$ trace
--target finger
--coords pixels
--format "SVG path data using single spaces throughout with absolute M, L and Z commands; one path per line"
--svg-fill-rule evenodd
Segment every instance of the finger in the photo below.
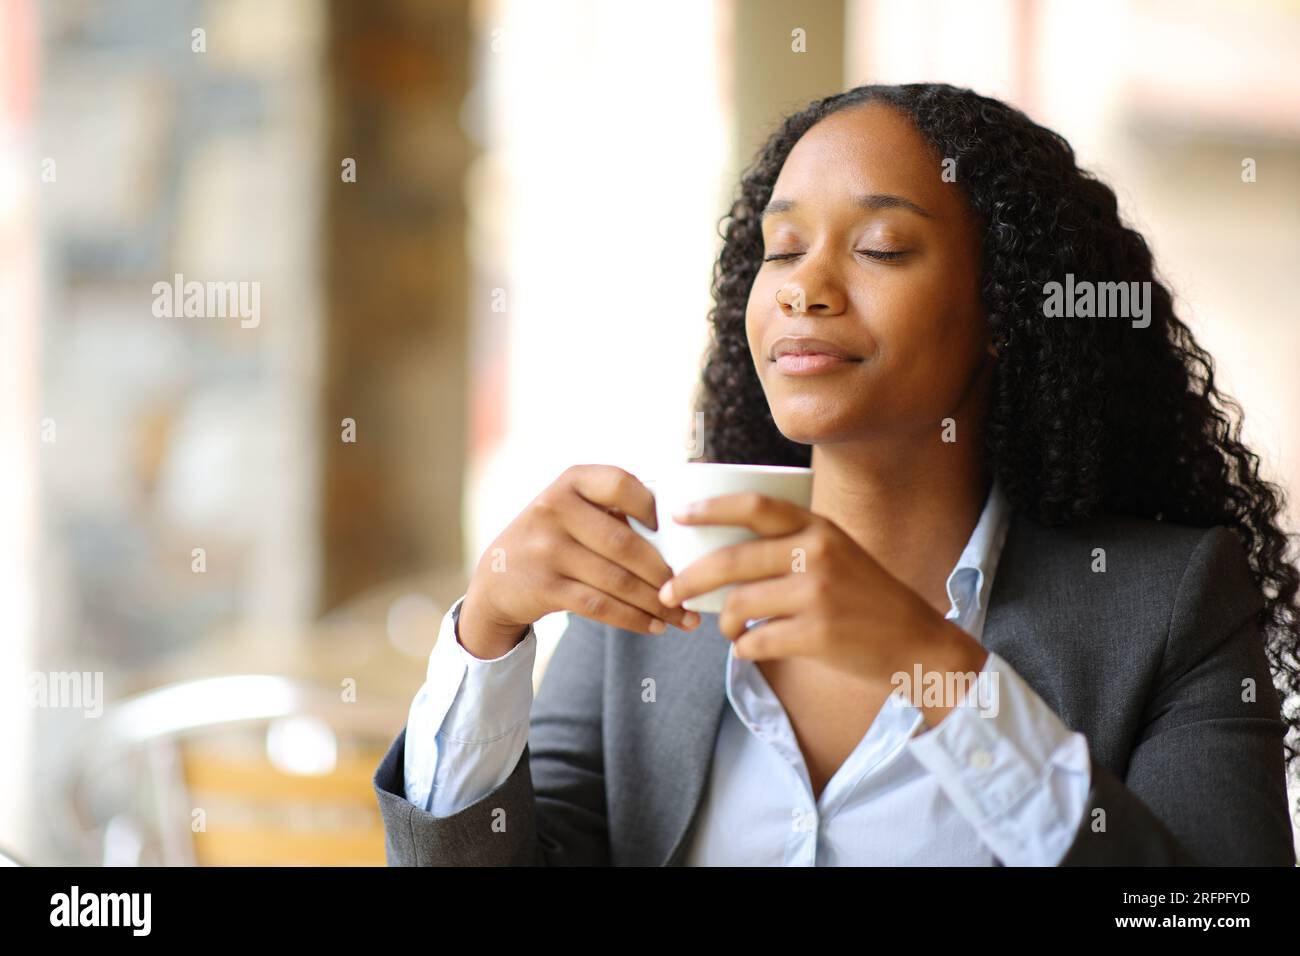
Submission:
M 560 607 L 584 617 L 622 629 L 647 633 L 662 633 L 666 626 L 657 631 L 654 624 L 664 624 L 652 615 L 588 584 L 571 578 L 563 578 L 558 586 L 558 592 Z
M 613 509 L 632 516 L 652 530 L 658 530 L 653 494 L 633 475 L 620 467 L 608 465 L 576 465 L 566 471 L 571 487 L 580 497 L 602 509 Z
M 745 633 L 748 622 L 768 618 L 783 618 L 792 617 L 806 610 L 809 603 L 801 580 L 796 576 L 786 576 L 737 585 L 728 593 L 718 620 L 718 629 L 730 640 L 737 640 Z
M 572 538 L 585 548 L 616 564 L 628 569 L 656 591 L 672 576 L 672 570 L 655 547 L 624 520 L 611 515 L 581 498 L 575 496 L 559 504 L 564 528 Z
M 704 499 L 688 504 L 687 509 L 672 515 L 673 519 L 683 524 L 718 524 L 743 526 L 764 537 L 792 534 L 807 526 L 814 516 L 811 512 L 791 502 L 753 492 L 744 492 Z
M 761 538 L 722 548 L 703 556 L 681 570 L 661 587 L 658 598 L 667 606 L 675 606 L 692 597 L 709 592 L 726 584 L 762 580 L 788 575 L 797 556 L 798 538 L 781 538 Z
M 732 643 L 733 653 L 737 658 L 759 661 L 804 656 L 811 656 L 805 639 L 802 635 L 806 628 L 797 618 L 780 618 L 756 624 Z
M 643 580 L 625 566 L 616 563 L 573 541 L 572 547 L 565 549 L 556 571 L 567 577 L 581 582 L 682 629 L 689 630 L 699 625 L 699 616 L 682 608 L 664 606 L 658 599 L 657 589 Z

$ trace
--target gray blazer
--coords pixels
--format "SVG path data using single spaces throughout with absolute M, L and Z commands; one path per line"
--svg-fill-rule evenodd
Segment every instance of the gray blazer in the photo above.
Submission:
M 1255 620 L 1262 602 L 1238 538 L 1225 528 L 1202 529 L 1114 516 L 1063 529 L 1047 529 L 1014 513 L 989 602 L 982 645 L 1004 658 L 1071 728 L 1087 736 L 1093 770 L 1088 810 L 1062 865 L 1295 864 L 1285 782 L 1283 740 L 1286 730 Z M 528 744 L 510 777 L 494 791 L 449 817 L 436 818 L 404 799 L 404 728 L 373 775 L 391 865 L 682 865 L 707 779 L 726 700 L 723 670 L 730 644 L 709 613 L 693 633 L 671 628 L 659 637 L 626 631 L 571 614 L 533 703 Z M 643 703 L 640 686 L 647 675 L 656 680 L 656 703 Z M 1106 571 L 1093 573 L 1094 548 L 1105 549 Z M 1254 681 L 1256 701 L 1242 700 L 1245 680 Z

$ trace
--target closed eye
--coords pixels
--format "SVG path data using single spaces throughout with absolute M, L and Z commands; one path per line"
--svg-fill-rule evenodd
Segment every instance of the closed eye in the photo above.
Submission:
M 860 254 L 881 261 L 888 261 L 895 260 L 905 255 L 904 251 L 893 251 L 864 249 L 856 251 Z M 785 253 L 766 256 L 763 261 L 766 262 L 791 260 L 803 254 L 801 253 Z

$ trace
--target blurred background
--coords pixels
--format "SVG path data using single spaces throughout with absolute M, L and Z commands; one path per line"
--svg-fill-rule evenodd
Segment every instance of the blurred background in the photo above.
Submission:
M 684 458 L 694 438 L 690 401 L 704 350 L 717 227 L 741 171 L 779 117 L 809 100 L 864 82 L 948 81 L 1008 100 L 1066 136 L 1151 242 L 1185 318 L 1218 362 L 1220 383 L 1245 406 L 1248 438 L 1270 475 L 1300 499 L 1300 331 L 1293 287 L 1300 256 L 1300 1 L 1151 0 L 1089 2 L 826 0 L 547 0 L 106 0 L 99 2 L 0 0 L 0 670 L 0 850 L 30 864 L 383 864 L 383 835 L 369 776 L 404 720 L 441 620 L 490 539 L 569 464 L 599 460 L 649 477 L 656 461 Z M 540 623 L 537 680 L 565 623 L 557 614 Z M 195 281 L 208 308 L 184 309 Z

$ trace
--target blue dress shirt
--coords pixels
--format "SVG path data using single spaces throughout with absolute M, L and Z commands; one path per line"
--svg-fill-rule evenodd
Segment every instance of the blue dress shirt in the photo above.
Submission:
M 890 695 L 859 743 L 814 799 L 807 767 L 785 710 L 756 665 L 729 652 L 725 679 L 727 701 L 707 785 L 685 860 L 687 865 L 992 865 L 994 855 L 1008 865 L 1056 865 L 1064 857 L 1084 816 L 1091 772 L 1086 738 L 1070 729 L 1000 656 L 990 653 L 976 684 L 936 727 L 927 729 L 921 711 L 901 696 Z M 415 696 L 408 717 L 404 755 L 406 799 L 436 816 L 449 816 L 500 786 L 514 769 L 527 742 L 536 636 L 532 627 L 510 652 L 493 660 L 476 659 L 457 641 L 453 616 L 463 597 L 445 615 L 423 685 Z M 946 582 L 951 608 L 946 615 L 979 641 L 1010 515 L 1004 493 L 995 481 L 976 527 Z

